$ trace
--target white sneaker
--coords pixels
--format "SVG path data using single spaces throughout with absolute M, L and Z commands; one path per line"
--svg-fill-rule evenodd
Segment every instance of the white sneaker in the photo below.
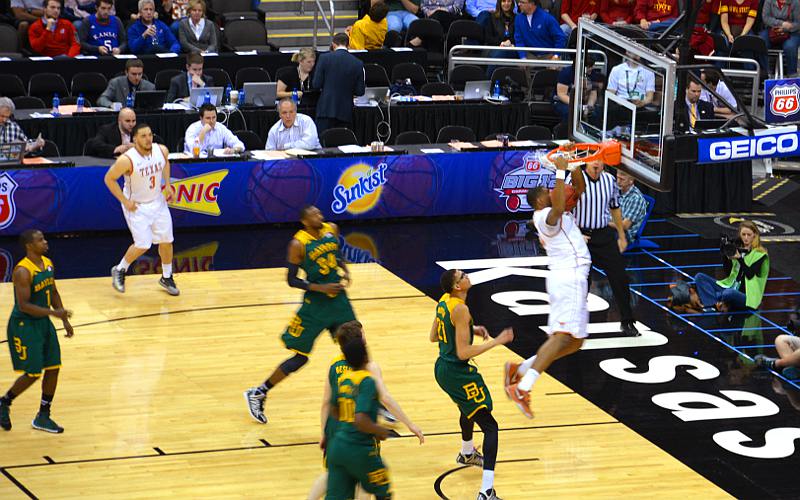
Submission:
M 266 394 L 257 388 L 250 388 L 244 392 L 245 401 L 247 401 L 249 413 L 253 419 L 260 423 L 265 424 L 268 420 L 263 411 Z

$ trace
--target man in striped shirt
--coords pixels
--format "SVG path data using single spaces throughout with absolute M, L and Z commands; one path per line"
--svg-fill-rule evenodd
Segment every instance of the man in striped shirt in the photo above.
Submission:
M 605 165 L 600 161 L 589 161 L 584 170 L 576 170 L 572 175 L 583 175 L 586 187 L 573 212 L 578 224 L 587 241 L 593 264 L 605 272 L 609 280 L 620 315 L 622 333 L 627 336 L 640 336 L 635 327 L 631 304 L 628 276 L 625 271 L 625 263 L 622 255 L 628 244 L 624 229 L 619 201 L 619 190 L 614 176 L 604 170 Z M 609 226 L 613 219 L 614 227 Z
M 621 211 L 623 228 L 626 234 L 628 244 L 633 242 L 644 220 L 647 210 L 647 202 L 641 192 L 634 184 L 634 179 L 630 174 L 618 169 L 616 178 L 620 193 L 619 198 L 619 203 Z M 609 225 L 615 227 L 613 220 Z

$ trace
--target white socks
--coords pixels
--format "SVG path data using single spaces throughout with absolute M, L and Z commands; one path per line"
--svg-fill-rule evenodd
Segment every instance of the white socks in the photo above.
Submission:
M 130 265 L 130 263 L 126 261 L 124 257 L 123 257 L 117 266 L 118 271 L 123 271 L 127 272 L 128 269 Z
M 520 376 L 524 376 L 527 372 L 527 371 L 531 369 L 538 355 L 533 355 L 533 356 L 523 361 L 518 368 L 517 373 Z
M 481 492 L 485 492 L 493 488 L 494 474 L 494 470 L 488 470 L 484 469 L 482 477 Z
M 530 391 L 532 387 L 540 375 L 541 374 L 532 368 L 527 371 L 518 385 L 519 389 L 526 391 Z
M 166 264 L 162 264 L 162 275 L 164 278 L 168 278 L 172 276 L 172 263 Z
M 472 454 L 474 450 L 474 447 L 473 440 L 465 441 L 462 440 L 462 448 L 461 453 L 466 456 Z

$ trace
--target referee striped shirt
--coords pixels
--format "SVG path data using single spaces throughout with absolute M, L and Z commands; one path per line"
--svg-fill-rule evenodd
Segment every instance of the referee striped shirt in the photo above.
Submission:
M 586 189 L 580 198 L 573 213 L 580 228 L 593 230 L 607 227 L 611 219 L 610 209 L 619 208 L 619 189 L 615 179 L 610 173 L 603 171 L 597 180 L 592 179 L 587 173 L 581 170 L 586 185 Z

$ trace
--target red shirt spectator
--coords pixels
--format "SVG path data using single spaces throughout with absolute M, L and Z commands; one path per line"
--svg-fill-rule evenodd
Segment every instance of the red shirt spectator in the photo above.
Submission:
M 561 9 L 561 20 L 572 27 L 572 24 L 576 24 L 581 17 L 585 15 L 593 19 L 597 18 L 599 0 L 562 0 Z
M 722 0 L 720 6 L 720 14 L 727 13 L 728 25 L 744 26 L 748 18 L 756 19 L 759 5 L 759 0 L 743 0 L 739 1 L 735 0 Z
M 696 18 L 695 25 L 708 25 L 711 21 L 711 16 L 715 14 L 719 13 L 720 4 L 720 0 L 705 0 Z
M 635 11 L 635 19 L 640 21 L 643 19 L 649 22 L 656 22 L 676 18 L 678 14 L 678 9 L 677 0 L 637 0 Z
M 47 0 L 45 7 L 45 16 L 32 24 L 28 30 L 28 34 L 31 47 L 35 52 L 44 56 L 55 56 L 66 55 L 73 57 L 80 53 L 80 47 L 73 24 L 65 19 L 59 19 L 61 5 L 58 0 Z
M 599 14 L 602 21 L 607 24 L 621 23 L 628 24 L 632 24 L 634 14 L 635 0 L 601 0 Z

